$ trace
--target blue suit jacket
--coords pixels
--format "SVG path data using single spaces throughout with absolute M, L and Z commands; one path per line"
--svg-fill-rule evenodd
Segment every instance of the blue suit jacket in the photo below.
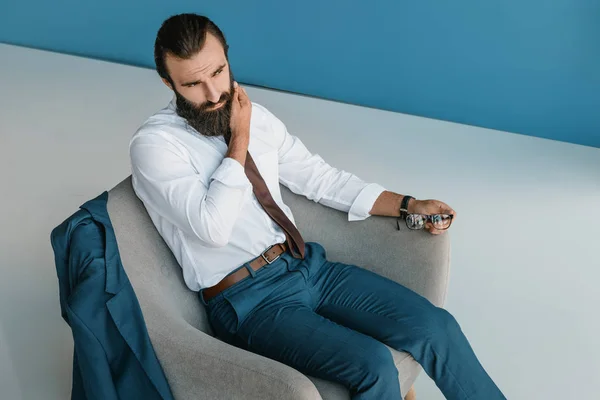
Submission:
M 51 232 L 51 239 L 59 282 L 60 302 L 62 316 L 72 329 L 74 343 L 72 399 L 172 399 L 172 395 L 164 374 L 152 347 L 138 301 L 121 263 L 114 232 L 107 210 L 108 193 L 104 192 L 98 197 L 83 204 L 79 210 Z

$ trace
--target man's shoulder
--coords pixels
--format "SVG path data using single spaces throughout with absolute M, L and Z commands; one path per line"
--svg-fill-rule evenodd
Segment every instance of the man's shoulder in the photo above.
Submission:
M 264 106 L 260 104 L 252 102 L 253 108 L 252 110 L 253 114 L 253 126 L 263 131 L 268 132 L 272 137 L 274 134 L 274 140 L 281 141 L 281 135 L 285 130 L 285 126 L 283 122 Z
M 252 107 L 252 112 L 254 113 L 260 118 L 267 121 L 279 121 L 277 117 L 269 110 L 264 106 L 258 103 L 252 102 L 253 108 Z
M 262 117 L 267 117 L 270 113 L 267 108 L 260 104 L 255 102 L 252 102 L 252 107 L 253 105 L 252 111 L 253 113 L 257 113 L 258 114 Z
M 153 114 L 144 121 L 138 130 L 153 126 L 162 126 L 178 128 L 185 126 L 185 120 L 177 114 L 175 105 L 173 101 L 171 101 L 164 107 Z
M 131 139 L 131 143 L 141 138 L 150 136 L 155 137 L 161 137 L 167 140 L 171 138 L 172 139 L 179 134 L 187 132 L 187 124 L 183 118 L 178 115 L 172 101 L 168 105 L 154 113 L 143 122 L 134 133 Z

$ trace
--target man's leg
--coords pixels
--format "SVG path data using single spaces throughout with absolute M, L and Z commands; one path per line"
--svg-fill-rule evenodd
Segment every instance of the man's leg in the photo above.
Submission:
M 297 272 L 278 273 L 273 272 L 270 283 L 262 288 L 278 287 L 247 315 L 237 315 L 243 308 L 234 296 L 222 296 L 209 304 L 209 317 L 217 337 L 229 343 L 286 364 L 307 375 L 341 383 L 349 389 L 354 400 L 397 400 L 401 398 L 397 369 L 389 349 L 378 340 L 335 323 L 315 313 L 309 306 L 312 302 L 304 276 Z M 256 277 L 260 280 L 238 292 L 238 298 L 250 299 L 254 296 L 260 296 L 258 286 L 267 279 Z M 274 268 L 282 269 L 281 264 Z
M 448 399 L 492 400 L 505 398 L 481 365 L 455 319 L 444 309 L 436 307 L 425 298 L 397 283 L 367 270 L 355 266 L 325 261 L 322 265 L 311 264 L 309 285 L 315 300 L 315 311 L 328 319 L 377 339 L 395 349 L 408 352 L 418 361 Z
M 297 307 L 293 305 L 275 310 L 263 310 L 246 321 L 239 332 L 248 344 L 249 350 L 288 365 L 307 375 L 341 383 L 350 390 L 351 398 L 355 400 L 401 400 L 401 395 L 397 369 L 390 351 L 380 342 L 368 336 L 337 324 L 315 313 L 307 307 Z

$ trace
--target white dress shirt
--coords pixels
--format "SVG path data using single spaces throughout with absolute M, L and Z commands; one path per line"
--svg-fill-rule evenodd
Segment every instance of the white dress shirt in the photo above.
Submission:
M 223 137 L 207 137 L 200 134 L 175 112 L 176 106 L 174 98 L 169 105 L 152 116 L 142 125 L 131 139 L 130 148 L 133 188 L 147 210 L 154 224 L 182 268 L 185 281 L 189 288 L 196 291 L 216 284 L 236 268 L 260 255 L 265 249 L 274 244 L 285 242 L 285 235 L 279 226 L 267 215 L 252 192 L 252 186 L 239 162 L 225 156 L 228 149 Z M 385 189 L 377 184 L 367 184 L 352 174 L 329 166 L 319 155 L 310 153 L 298 138 L 288 133 L 284 124 L 265 108 L 253 102 L 250 130 L 249 150 L 275 201 L 290 219 L 295 223 L 291 210 L 282 201 L 279 183 L 316 202 L 348 213 L 350 221 L 366 219 L 375 201 Z

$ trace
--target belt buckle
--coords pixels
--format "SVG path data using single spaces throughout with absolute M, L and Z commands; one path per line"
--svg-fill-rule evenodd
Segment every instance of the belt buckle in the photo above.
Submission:
M 281 254 L 277 255 L 273 260 L 269 261 L 265 255 L 265 253 L 269 251 L 269 250 L 275 246 L 276 245 L 273 245 L 268 248 L 262 253 L 261 252 L 261 257 L 270 265 L 274 262 L 281 257 Z

